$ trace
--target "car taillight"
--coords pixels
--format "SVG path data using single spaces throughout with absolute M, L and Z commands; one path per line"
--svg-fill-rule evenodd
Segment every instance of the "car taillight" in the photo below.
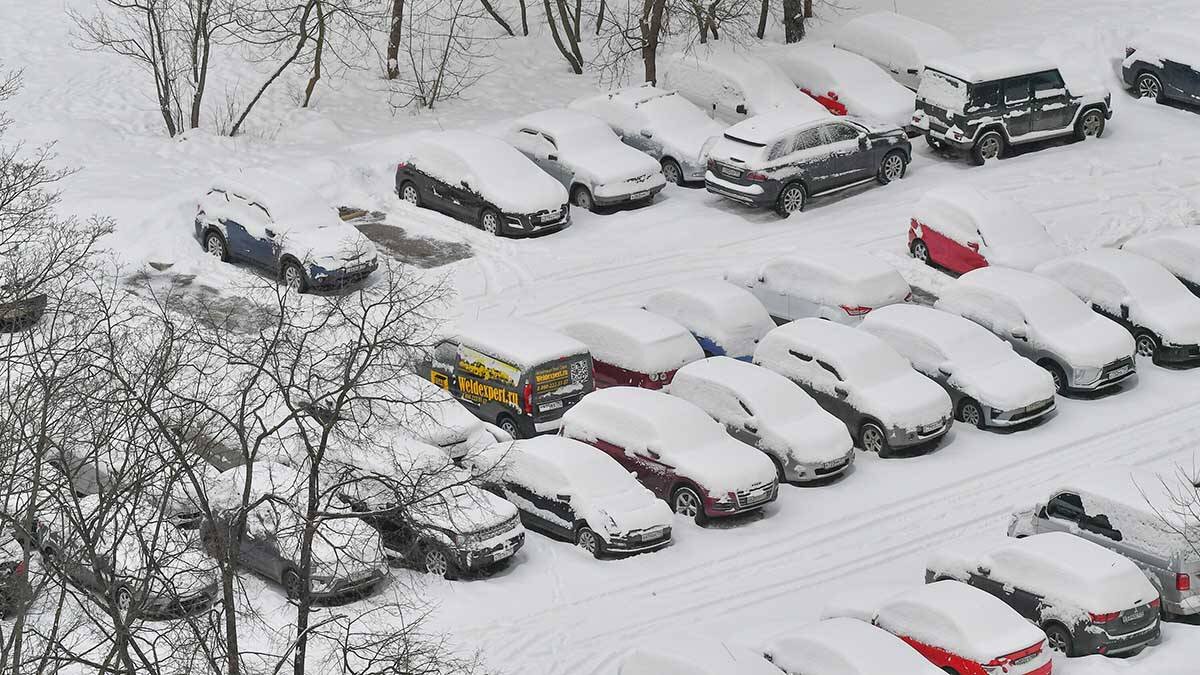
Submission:
M 22 575 L 26 573 L 27 569 L 26 563 L 24 561 L 20 561 L 13 570 L 14 575 Z
M 850 316 L 862 316 L 872 311 L 872 307 L 842 305 L 841 308 Z
M 756 182 L 764 182 L 768 179 L 766 175 L 759 172 L 747 172 L 745 175 L 745 179 L 749 181 Z
M 399 162 L 397 165 L 397 170 L 400 170 L 408 168 L 408 163 L 404 162 Z
M 716 163 L 715 159 L 709 158 L 706 165 L 708 170 L 713 171 L 716 169 Z
M 530 414 L 533 412 L 533 406 L 532 402 L 533 394 L 532 382 L 526 382 L 523 393 L 523 408 L 525 413 Z
M 910 292 L 904 297 L 904 302 L 909 303 L 913 302 L 913 294 L 914 293 Z
M 1176 590 L 1181 591 L 1191 591 L 1191 582 L 1189 574 L 1178 573 L 1176 577 Z
M 1006 667 L 1019 660 L 1041 652 L 1045 644 L 1044 640 L 1032 646 L 1009 654 L 998 657 L 984 664 L 985 668 L 995 668 Z
M 662 377 L 663 376 L 659 373 L 652 373 L 648 375 L 648 376 L 651 381 L 658 382 Z
M 1089 616 L 1092 622 L 1096 624 L 1102 624 L 1109 623 L 1116 620 L 1120 614 L 1119 612 L 1102 613 L 1100 614 L 1089 612 Z
M 1149 604 L 1150 607 L 1157 609 L 1161 606 L 1161 602 L 1160 598 L 1154 598 Z

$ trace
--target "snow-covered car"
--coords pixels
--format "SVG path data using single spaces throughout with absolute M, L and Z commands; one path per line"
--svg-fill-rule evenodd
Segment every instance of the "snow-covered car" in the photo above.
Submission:
M 697 341 L 686 328 L 668 318 L 638 308 L 619 308 L 592 312 L 588 318 L 572 322 L 561 327 L 562 332 L 586 345 L 592 355 L 596 388 L 630 386 L 651 389 L 660 389 L 671 382 L 676 370 L 686 364 L 704 358 L 703 351 Z
M 6 619 L 20 611 L 33 596 L 33 588 L 29 581 L 26 551 L 10 526 L 0 526 L 0 619 Z
M 790 78 L 777 67 L 762 59 L 719 46 L 710 45 L 705 48 L 669 54 L 658 60 L 658 84 L 675 91 L 715 118 L 727 124 L 737 124 L 751 117 L 774 111 L 785 110 L 804 117 L 828 118 L 829 114 L 824 107 L 798 90 Z
M 691 639 L 685 640 L 656 641 L 657 647 L 646 647 L 635 649 L 622 657 L 615 675 L 779 675 L 779 670 L 756 653 L 745 647 L 708 640 Z
M 243 488 L 248 478 L 246 466 L 224 471 L 208 490 L 214 518 L 202 521 L 199 537 L 205 549 L 213 558 L 224 559 L 227 547 L 238 541 L 237 558 L 241 566 L 282 585 L 289 599 L 299 598 L 303 588 L 301 573 L 301 553 L 305 521 L 298 509 L 307 502 L 307 478 L 291 467 L 273 461 L 253 463 L 250 473 L 252 507 L 246 514 L 246 527 L 240 542 L 232 535 L 242 506 Z M 390 576 L 380 536 L 372 527 L 356 518 L 336 518 L 317 521 L 312 543 L 308 593 L 311 600 L 329 600 L 368 593 Z M 335 504 L 329 503 L 322 507 L 331 510 Z
M 1068 289 L 1053 280 L 1033 273 L 997 267 L 985 267 L 968 272 L 944 287 L 934 307 L 974 321 L 1011 344 L 1018 353 L 1049 371 L 1059 393 L 1097 392 L 1114 386 L 1136 375 L 1133 338 L 1121 326 L 1093 312 Z
M 666 184 L 660 165 L 652 158 L 624 144 L 605 122 L 593 116 L 576 110 L 551 109 L 530 114 L 516 120 L 509 129 L 506 140 L 567 189 L 571 204 L 587 210 L 607 206 L 649 203 Z
M 29 329 L 39 321 L 43 315 L 48 303 L 48 296 L 43 293 L 35 293 L 24 298 L 22 293 L 13 291 L 13 287 L 6 285 L 0 285 L 0 333 L 10 333 L 19 332 Z
M 1044 498 L 1030 508 L 1013 513 L 1007 534 L 1012 537 L 1031 537 L 1040 533 L 1067 532 L 1129 558 L 1147 575 L 1161 596 L 1161 614 L 1164 619 L 1200 616 L 1200 556 L 1195 543 L 1200 540 L 1200 527 L 1192 516 L 1200 507 L 1193 487 L 1172 473 L 1164 476 L 1127 466 L 1112 466 L 1061 480 Z
M 946 391 L 914 370 L 906 359 L 879 338 L 867 332 L 822 319 L 806 317 L 776 328 L 761 341 L 755 353 L 754 363 L 780 374 L 799 385 L 826 410 L 842 421 L 864 450 L 886 457 L 896 450 L 930 444 L 945 435 L 952 425 L 952 403 Z
M 1200 296 L 1200 227 L 1164 229 L 1133 237 L 1125 242 L 1120 248 L 1150 259 L 1169 270 L 1195 295 Z
M 913 368 L 941 385 L 951 397 L 957 420 L 980 428 L 993 427 L 1005 428 L 1028 424 L 1045 417 L 1055 410 L 1055 386 L 1052 378 L 1046 370 L 1019 356 L 1011 346 L 981 326 L 957 315 L 924 306 L 907 304 L 891 306 L 872 312 L 859 327 L 883 340 L 911 363 Z
M 808 317 L 815 317 L 850 325 L 858 324 L 870 311 L 889 305 L 906 302 L 911 299 L 911 288 L 897 270 L 881 260 L 863 252 L 837 249 L 796 252 L 772 259 L 757 267 L 730 270 L 724 277 L 730 282 L 746 288 L 759 299 L 777 324 Z
M 160 517 L 154 509 L 104 502 L 97 496 L 83 498 L 69 510 L 65 509 L 42 525 L 39 544 L 46 567 L 55 570 L 123 618 L 162 620 L 202 613 L 212 608 L 219 598 L 219 572 L 214 561 L 203 554 L 186 533 Z M 88 537 L 79 536 L 80 531 L 89 533 Z
M 892 12 L 875 12 L 852 19 L 839 28 L 834 39 L 834 46 L 859 55 L 873 62 L 886 71 L 899 83 L 912 90 L 917 89 L 924 66 L 929 60 L 962 52 L 965 48 L 958 39 L 941 28 Z
M 1137 653 L 1159 637 L 1159 592 L 1135 563 L 1105 548 L 1064 532 L 1050 532 L 1019 539 L 963 540 L 936 552 L 927 563 L 926 582 L 952 579 L 966 583 L 997 597 L 1046 633 L 1050 648 L 1070 657 L 1093 654 L 1126 655 Z
M 995 672 L 1010 675 L 1049 675 L 1052 671 L 1051 651 L 1045 648 L 1047 640 L 1044 633 L 995 596 L 956 580 L 943 580 L 880 597 L 857 594 L 853 599 L 835 598 L 824 614 L 865 620 L 903 640 L 935 666 L 949 673 L 964 675 L 990 675 Z
M 706 167 L 706 146 L 710 139 L 721 134 L 726 127 L 713 120 L 693 103 L 676 92 L 661 89 L 648 85 L 623 88 L 606 94 L 577 99 L 570 104 L 569 108 L 593 115 L 608 124 L 624 143 L 645 153 L 658 160 L 665 180 L 678 185 L 703 181 Z
M 342 221 L 335 209 L 312 196 L 309 188 L 292 182 L 264 169 L 245 169 L 216 181 L 198 203 L 193 232 L 208 254 L 224 262 L 243 261 L 266 270 L 297 292 L 313 289 L 337 289 L 362 280 L 378 267 L 377 251 L 371 241 L 352 226 Z
M 524 525 L 549 536 L 570 541 L 597 558 L 609 555 L 624 555 L 656 550 L 671 544 L 672 510 L 606 453 L 586 443 L 558 436 L 543 436 L 500 447 L 472 462 L 472 467 L 485 485 L 493 486 L 518 508 Z
M 1027 50 L 1001 49 L 959 54 L 930 62 L 922 74 L 912 125 L 924 132 L 930 145 L 936 149 L 966 154 L 977 165 L 1003 157 L 1010 146 L 1057 137 L 1073 135 L 1077 140 L 1100 137 L 1112 115 L 1111 94 L 1102 84 L 1078 80 L 1067 82 L 1056 63 Z
M 510 145 L 499 139 L 476 132 L 455 130 L 439 132 L 422 137 L 412 144 L 396 166 L 395 187 L 398 196 L 414 206 L 430 208 L 482 229 L 491 235 L 520 237 L 560 230 L 571 224 L 568 195 L 564 187 Z
M 727 357 L 712 357 L 681 367 L 667 392 L 694 404 L 723 425 L 731 436 L 764 452 L 775 464 L 780 482 L 810 482 L 832 478 L 845 472 L 854 460 L 853 442 L 842 422 L 824 410 L 796 384 L 785 377 L 767 369 Z
M 719 279 L 709 279 L 657 292 L 645 301 L 643 309 L 672 320 L 687 328 L 698 342 L 706 356 L 729 356 L 746 362 L 752 359 L 754 347 L 775 325 L 766 309 L 756 297 L 745 289 Z
M 938 675 L 945 675 L 905 642 L 886 631 L 858 619 L 841 617 L 822 620 L 788 632 L 772 639 L 764 649 L 764 657 L 787 675 Z
M 765 455 L 730 437 L 722 426 L 688 401 L 660 392 L 631 387 L 613 387 L 592 393 L 563 416 L 562 435 L 596 446 L 616 460 L 626 469 L 635 472 L 640 483 L 671 505 L 674 512 L 694 519 L 703 525 L 709 518 L 729 516 L 756 510 L 775 500 L 778 490 L 775 466 Z
M 1167 27 L 1139 33 L 1127 42 L 1125 58 L 1122 64 L 1122 79 L 1139 97 L 1153 99 L 1159 102 L 1170 100 L 1196 105 L 1200 103 L 1200 51 L 1196 45 L 1196 35 L 1183 28 Z
M 831 118 L 783 109 L 756 116 L 732 126 L 710 147 L 705 182 L 708 191 L 750 207 L 772 208 L 783 218 L 802 210 L 809 200 L 875 181 L 883 185 L 904 177 L 911 158 L 911 147 L 905 132 L 891 124 L 850 117 Z
M 977 268 L 992 265 L 1030 271 L 1039 264 L 1064 254 L 1058 245 L 1050 238 L 1041 222 L 1022 206 L 1008 198 L 964 184 L 952 184 L 936 187 L 925 194 L 915 207 L 908 230 L 909 250 L 915 260 L 961 274 Z
M 875 63 L 850 51 L 824 45 L 796 43 L 770 53 L 768 59 L 786 73 L 804 93 L 812 97 L 835 115 L 852 115 L 862 118 L 889 122 L 903 128 L 910 125 L 915 103 L 914 93 L 896 82 Z
M 1191 293 L 1169 270 L 1150 259 L 1124 250 L 1100 248 L 1050 261 L 1037 267 L 1036 273 L 1052 279 L 1069 289 L 1098 313 L 1125 327 L 1134 338 L 1138 355 L 1151 358 L 1155 364 L 1172 365 L 1200 365 L 1200 299 Z
M 321 478 L 336 485 L 337 500 L 378 532 L 386 559 L 407 563 L 427 572 L 448 579 L 454 579 L 464 574 L 487 570 L 508 562 L 524 544 L 525 534 L 517 507 L 508 501 L 475 485 L 469 471 L 456 465 L 443 453 L 431 446 L 411 440 L 393 446 L 385 457 L 339 443 L 328 451 L 338 467 Z

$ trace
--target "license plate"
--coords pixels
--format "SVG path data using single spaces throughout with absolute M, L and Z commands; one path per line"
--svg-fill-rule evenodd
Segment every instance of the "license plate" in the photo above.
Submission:
M 552 401 L 554 402 L 545 403 L 540 406 L 540 410 L 545 411 L 555 410 L 560 409 L 564 406 L 562 401 Z
M 1130 623 L 1140 620 L 1146 615 L 1143 609 L 1138 609 L 1126 613 L 1122 618 L 1123 622 Z
M 643 192 L 638 192 L 631 195 L 630 198 L 632 200 L 636 200 L 645 198 L 651 195 L 650 191 L 641 191 Z
M 741 171 L 735 168 L 731 167 L 727 167 L 721 166 L 721 173 L 726 176 L 736 178 L 741 175 Z
M 544 223 L 556 221 L 561 215 L 557 213 L 553 213 L 540 216 L 539 221 Z
M 1132 366 L 1125 366 L 1116 369 L 1111 372 L 1110 377 L 1114 377 L 1113 378 L 1122 376 L 1128 373 L 1132 370 Z
M 491 557 L 492 557 L 493 562 L 501 560 L 511 556 L 513 552 L 513 550 L 510 544 L 505 544 L 502 549 L 493 553 Z

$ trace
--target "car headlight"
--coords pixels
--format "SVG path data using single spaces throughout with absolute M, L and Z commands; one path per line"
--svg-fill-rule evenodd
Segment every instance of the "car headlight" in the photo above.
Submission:
M 1089 384 L 1094 382 L 1100 378 L 1102 370 L 1099 368 L 1084 367 L 1086 368 L 1073 368 L 1073 379 L 1078 383 L 1085 384 Z

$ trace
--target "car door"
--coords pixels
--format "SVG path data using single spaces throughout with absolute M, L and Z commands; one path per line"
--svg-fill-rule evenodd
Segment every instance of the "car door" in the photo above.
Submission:
M 779 264 L 766 264 L 755 282 L 748 287 L 767 310 L 769 315 L 780 325 L 794 318 L 789 309 L 789 297 L 778 285 L 771 283 L 784 277 Z
M 661 474 L 661 465 L 645 455 L 628 452 L 622 447 L 601 439 L 597 439 L 590 443 L 600 449 L 614 459 L 628 471 L 633 472 L 640 483 L 661 498 L 667 498 L 663 486 Z
M 1031 132 L 1033 120 L 1031 85 L 1029 76 L 1021 76 L 1005 80 L 1003 92 L 1004 98 L 1004 124 L 1010 139 L 1017 140 Z
M 830 150 L 831 183 L 828 189 L 834 189 L 859 182 L 874 175 L 878 162 L 874 158 L 876 153 L 870 147 L 866 132 L 845 122 L 837 122 L 820 127 L 826 147 Z M 868 145 L 861 145 L 864 141 Z
M 1164 59 L 1163 76 L 1164 93 L 1171 97 L 1188 101 L 1200 101 L 1200 72 L 1188 65 Z
M 440 212 L 457 218 L 461 216 L 455 205 L 451 188 L 447 183 L 432 176 L 424 176 L 427 186 L 426 205 Z
M 836 162 L 833 153 L 839 149 L 828 142 L 822 127 L 831 125 L 819 125 L 808 129 L 801 130 L 781 141 L 790 144 L 789 151 L 776 161 L 776 165 L 783 167 L 795 166 L 790 172 L 803 176 L 809 195 L 813 196 L 826 191 L 835 183 Z
M 1073 101 L 1068 92 L 1062 77 L 1056 69 L 1035 74 L 1030 77 L 1034 108 L 1034 117 L 1031 130 L 1035 132 L 1050 132 L 1070 127 L 1079 105 Z
M 574 181 L 575 172 L 570 163 L 570 158 L 564 156 L 556 141 L 552 135 L 544 132 L 540 135 L 549 149 L 539 166 L 545 171 L 569 189 Z
M 228 193 L 227 196 L 236 216 L 222 219 L 221 222 L 224 227 L 227 244 L 233 257 L 263 266 L 271 255 L 272 243 L 266 229 L 270 221 L 269 214 L 263 206 L 239 195 Z
M 654 129 L 650 128 L 649 121 L 646 115 L 635 110 L 634 112 L 627 114 L 620 127 L 613 126 L 614 130 L 625 144 L 657 159 L 661 159 L 664 153 L 662 143 L 656 138 L 657 134 Z

